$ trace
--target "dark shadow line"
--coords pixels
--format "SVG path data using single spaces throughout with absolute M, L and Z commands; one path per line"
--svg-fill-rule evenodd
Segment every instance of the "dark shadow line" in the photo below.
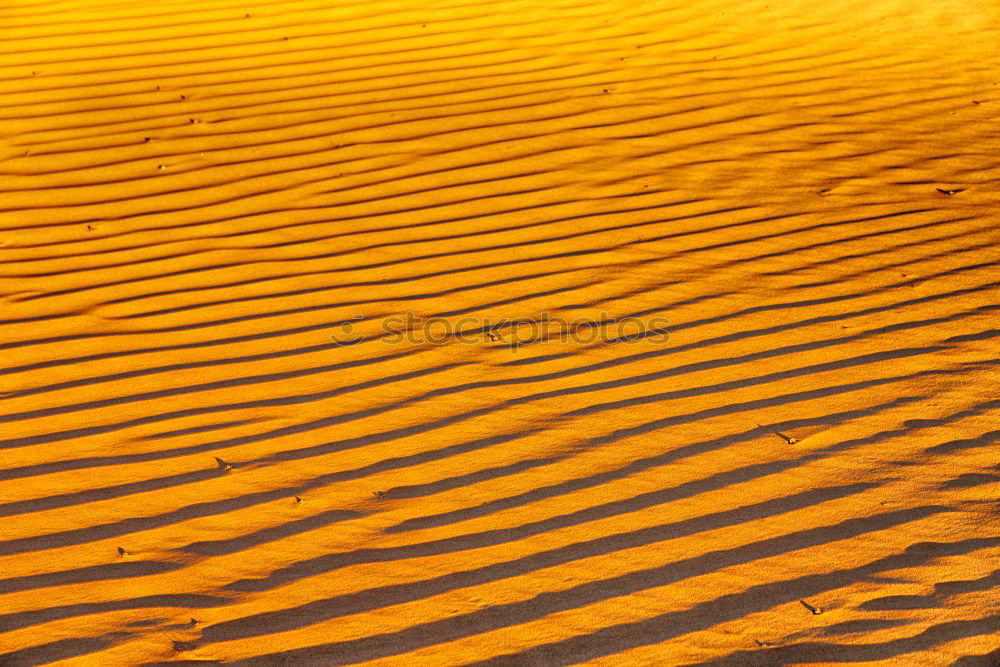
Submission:
M 387 585 L 310 602 L 295 607 L 256 614 L 218 623 L 205 627 L 197 643 L 203 645 L 288 631 L 339 617 L 361 613 L 440 595 L 452 591 L 525 575 L 535 571 L 589 558 L 688 536 L 811 507 L 819 503 L 842 498 L 878 487 L 879 483 L 859 483 L 850 485 L 821 488 L 693 518 L 600 537 L 469 570 L 453 572 L 420 581 Z
M 728 567 L 885 530 L 953 510 L 937 506 L 921 506 L 859 518 L 851 518 L 836 524 L 798 531 L 728 549 L 710 552 L 650 569 L 639 570 L 607 579 L 592 580 L 563 590 L 540 593 L 526 600 L 490 606 L 473 612 L 417 624 L 403 630 L 264 655 L 237 661 L 233 665 L 261 665 L 284 659 L 297 665 L 344 665 L 396 655 L 529 622 L 557 613 L 663 586 Z M 856 568 L 752 587 L 741 593 L 727 596 L 682 612 L 673 612 L 635 623 L 613 626 L 585 635 L 485 661 L 480 664 L 529 664 L 566 665 L 626 649 L 630 641 L 639 647 L 682 634 L 704 624 L 714 625 L 728 618 L 738 618 L 760 609 L 773 607 L 783 598 L 800 599 L 804 588 L 812 593 L 847 583 L 879 571 L 900 568 L 903 563 L 929 559 L 925 556 L 890 557 Z M 983 547 L 1000 544 L 1000 538 L 974 541 Z M 622 646 L 611 652 L 607 636 L 619 639 Z M 719 614 L 707 613 L 706 606 Z
M 207 608 L 230 604 L 231 600 L 226 598 L 201 594 L 187 594 L 179 593 L 154 595 L 104 602 L 95 602 L 64 605 L 28 611 L 0 614 L 0 631 L 5 632 L 62 619 L 114 611 L 133 610 L 160 607 L 191 608 Z

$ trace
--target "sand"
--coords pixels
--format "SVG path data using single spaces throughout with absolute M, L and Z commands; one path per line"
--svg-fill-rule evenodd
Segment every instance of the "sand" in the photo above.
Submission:
M 3 0 L 0 16 L 0 664 L 570 665 L 1000 664 L 1000 358 L 1000 194 L 1000 7 L 991 0 L 729 0 L 428 2 Z

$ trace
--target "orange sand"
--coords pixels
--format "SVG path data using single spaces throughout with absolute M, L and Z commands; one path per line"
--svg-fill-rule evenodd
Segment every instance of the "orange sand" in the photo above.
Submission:
M 276 665 L 566 665 L 1000 664 L 1000 359 L 1000 194 L 1000 8 L 994 0 L 740 0 L 427 2 L 6 0 L 0 1 L 0 452 L 0 665 L 134 665 L 147 663 Z M 550 340 L 510 347 L 523 328 L 499 327 L 493 340 L 474 322 L 543 317 L 668 319 L 669 341 Z M 386 341 L 382 322 L 407 312 L 464 326 L 473 339 Z M 357 344 L 336 344 L 350 326 Z

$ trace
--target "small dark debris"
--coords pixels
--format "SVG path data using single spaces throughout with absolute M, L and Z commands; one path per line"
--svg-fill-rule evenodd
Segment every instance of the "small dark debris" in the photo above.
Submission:
M 144 137 L 143 140 L 144 143 L 146 143 L 150 142 L 152 138 L 150 137 Z
M 800 604 L 808 610 L 814 615 L 818 615 L 822 613 L 822 610 L 813 606 L 804 600 L 799 600 Z
M 378 498 L 379 499 L 383 499 L 387 496 L 385 491 L 374 491 L 373 493 L 374 497 Z
M 966 190 L 964 188 L 958 189 L 949 189 L 937 188 L 938 192 L 948 196 L 953 196 Z
M 219 457 L 215 457 L 217 464 L 219 470 L 223 472 L 227 472 L 233 469 L 232 464 L 226 462 Z
M 117 546 L 117 551 L 120 557 L 124 557 L 131 554 L 130 553 L 122 547 L 120 545 L 118 548 Z
M 304 500 L 300 497 L 296 495 L 295 497 L 294 495 L 294 499 L 296 503 L 297 504 L 301 504 L 303 501 Z
M 792 436 L 789 436 L 781 432 L 775 431 L 774 433 L 783 439 L 789 444 L 796 444 L 798 441 L 798 439 Z
M 189 625 L 193 627 L 197 625 L 201 622 L 199 620 L 192 617 L 191 619 L 190 617 Z
M 180 95 L 180 99 L 182 100 L 186 100 L 187 99 L 186 95 L 182 95 L 184 94 Z

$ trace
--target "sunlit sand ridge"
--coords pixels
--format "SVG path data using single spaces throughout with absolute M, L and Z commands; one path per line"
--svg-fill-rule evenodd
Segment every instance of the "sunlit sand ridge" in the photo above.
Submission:
M 1000 664 L 1000 369 L 1000 195 L 1000 7 L 992 0 L 740 0 L 427 2 L 0 1 L 0 664 L 571 665 Z

